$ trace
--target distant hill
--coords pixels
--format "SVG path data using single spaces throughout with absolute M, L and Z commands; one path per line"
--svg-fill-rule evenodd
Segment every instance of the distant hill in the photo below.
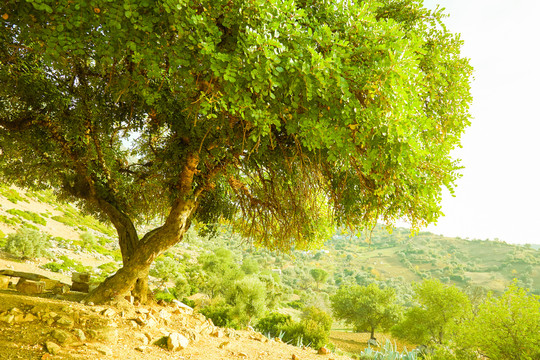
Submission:
M 184 254 L 194 260 L 199 254 L 223 247 L 235 252 L 238 263 L 250 257 L 259 264 L 260 268 L 279 273 L 287 291 L 303 298 L 313 296 L 314 283 L 308 272 L 314 268 L 321 268 L 329 273 L 328 282 L 320 289 L 329 295 L 343 283 L 367 284 L 374 281 L 383 282 L 396 287 L 410 287 L 410 283 L 425 278 L 437 278 L 448 284 L 455 284 L 463 288 L 479 288 L 500 292 L 515 278 L 521 286 L 529 288 L 536 293 L 540 293 L 540 246 L 514 245 L 499 241 L 473 240 L 446 237 L 422 231 L 412 237 L 408 229 L 396 228 L 391 234 L 381 225 L 372 230 L 369 242 L 366 234 L 355 236 L 338 231 L 321 249 L 308 251 L 292 251 L 289 255 L 256 248 L 247 241 L 229 233 L 226 229 L 222 229 L 212 238 L 201 238 L 192 231 L 181 244 L 171 249 L 171 253 Z M 75 206 L 58 202 L 50 191 L 35 193 L 5 186 L 0 186 L 0 238 L 21 226 L 31 227 L 51 234 L 55 240 L 54 245 L 102 256 L 102 263 L 107 262 L 118 267 L 121 263 L 114 229 L 90 216 L 81 214 Z M 80 236 L 84 233 L 89 234 L 96 240 L 91 244 L 85 243 Z M 114 271 L 115 266 L 109 265 L 108 271 Z

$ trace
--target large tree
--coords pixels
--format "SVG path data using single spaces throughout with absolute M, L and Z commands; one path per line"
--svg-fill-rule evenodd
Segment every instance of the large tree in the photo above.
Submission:
M 387 330 L 400 321 L 402 310 L 401 306 L 397 302 L 397 297 L 394 288 L 380 288 L 376 283 L 372 283 L 366 286 L 353 285 L 340 287 L 336 293 L 331 297 L 332 309 L 335 318 L 341 319 L 353 326 L 355 332 L 370 331 L 370 339 L 376 340 L 375 335 L 375 331 L 380 330 Z
M 124 266 L 91 294 L 92 301 L 103 301 L 131 290 L 144 301 L 146 275 L 153 260 L 166 249 L 180 241 L 193 220 L 211 224 L 226 220 L 235 230 L 265 246 L 284 249 L 318 244 L 334 225 L 371 226 L 378 221 L 408 220 L 416 227 L 437 220 L 442 186 L 452 189 L 460 166 L 449 154 L 457 146 L 468 119 L 470 65 L 460 54 L 461 40 L 443 27 L 441 13 L 424 9 L 419 0 L 346 1 L 312 0 L 203 0 L 192 2 L 181 0 L 86 0 L 69 2 L 50 0 L 4 0 L 0 5 L 0 172 L 3 179 L 27 187 L 50 187 L 88 211 L 111 221 L 117 230 Z M 162 219 L 162 225 L 144 234 L 137 233 L 137 225 L 146 219 Z

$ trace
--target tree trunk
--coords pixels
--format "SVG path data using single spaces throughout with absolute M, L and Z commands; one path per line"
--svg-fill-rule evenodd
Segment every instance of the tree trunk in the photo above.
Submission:
M 149 232 L 140 240 L 128 260 L 124 262 L 123 267 L 97 287 L 86 299 L 95 303 L 106 303 L 118 298 L 121 298 L 131 293 L 136 299 L 142 303 L 146 302 L 147 298 L 148 285 L 147 281 L 149 269 L 154 260 L 161 254 L 180 241 L 190 225 L 190 217 L 197 205 L 194 201 L 188 200 L 177 200 L 174 205 L 164 225 Z
M 199 161 L 198 153 L 189 153 L 178 181 L 179 195 L 172 205 L 169 213 L 163 225 L 149 232 L 140 241 L 134 225 L 129 217 L 107 201 L 97 196 L 94 190 L 92 199 L 97 203 L 101 210 L 109 216 L 119 235 L 119 242 L 123 259 L 123 267 L 101 284 L 88 296 L 87 300 L 96 303 L 108 302 L 116 298 L 123 297 L 131 293 L 142 303 L 147 302 L 148 286 L 148 273 L 151 265 L 158 256 L 171 247 L 181 241 L 190 224 L 191 216 L 197 206 L 196 194 L 192 192 L 193 179 Z

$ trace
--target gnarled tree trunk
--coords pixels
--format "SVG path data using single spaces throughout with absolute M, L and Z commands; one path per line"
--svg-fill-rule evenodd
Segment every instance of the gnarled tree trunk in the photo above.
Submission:
M 196 202 L 192 200 L 177 200 L 174 205 L 164 225 L 151 231 L 144 236 L 136 245 L 128 258 L 124 260 L 123 267 L 97 287 L 86 299 L 95 303 L 103 303 L 108 302 L 116 298 L 125 296 L 131 293 L 143 304 L 147 299 L 147 292 L 148 288 L 147 281 L 149 269 L 154 260 L 166 250 L 180 241 L 190 225 L 190 217 L 196 206 Z

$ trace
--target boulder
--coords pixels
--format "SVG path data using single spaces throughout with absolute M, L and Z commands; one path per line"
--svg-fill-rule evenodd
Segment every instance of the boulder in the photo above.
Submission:
M 319 347 L 318 354 L 321 355 L 327 355 L 331 353 L 329 349 L 325 347 L 321 347 L 320 349 Z
M 87 283 L 89 283 L 90 279 L 90 274 L 88 273 L 83 273 L 75 272 L 73 273 L 72 274 L 72 282 Z
M 48 340 L 45 344 L 46 351 L 53 355 L 54 355 L 58 354 L 61 348 L 59 345 L 53 342 L 49 341 Z
M 186 348 L 189 344 L 189 340 L 184 336 L 178 333 L 174 332 L 170 334 L 169 335 L 167 339 L 167 346 L 168 350 L 173 351 L 181 350 Z
M 53 338 L 59 342 L 61 344 L 63 344 L 69 342 L 71 339 L 71 334 L 63 330 L 56 329 L 52 331 L 51 336 Z
M 16 286 L 17 291 L 26 294 L 42 294 L 45 288 L 45 283 L 41 281 L 37 281 L 27 280 L 21 277 Z
M 11 277 L 7 276 L 0 275 L 0 289 L 8 289 L 10 282 L 10 278 Z

